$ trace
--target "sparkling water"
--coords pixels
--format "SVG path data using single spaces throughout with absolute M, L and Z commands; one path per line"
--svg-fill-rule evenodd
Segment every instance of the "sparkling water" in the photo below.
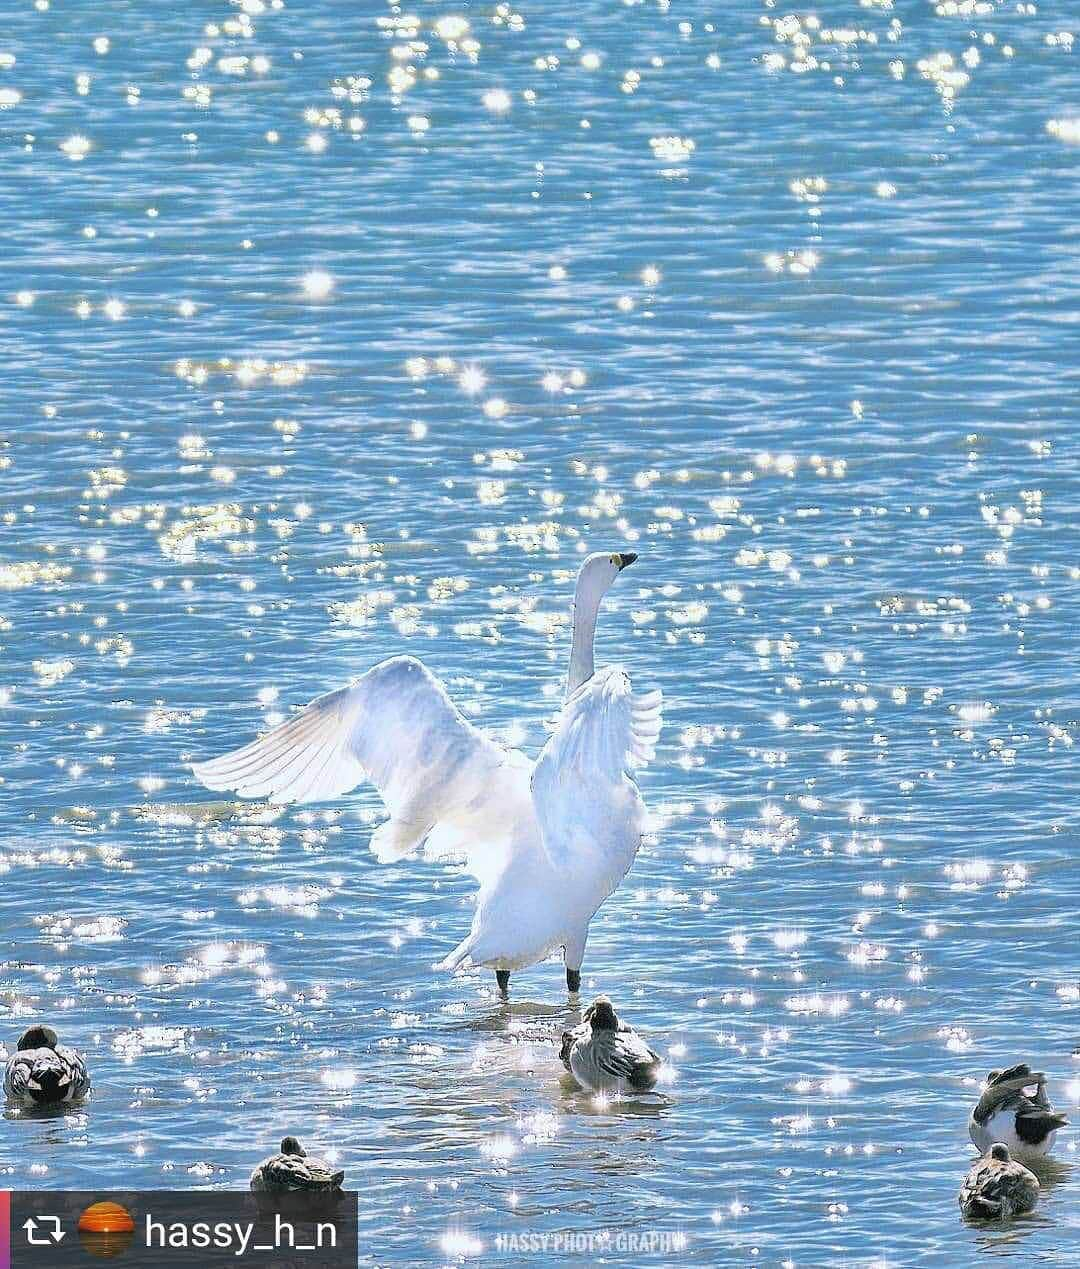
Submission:
M 8 1052 L 28 1020 L 46 1018 L 88 1058 L 95 1093 L 78 1112 L 0 1124 L 0 1183 L 6 1188 L 237 1188 L 286 1132 L 338 1163 L 361 1194 L 361 1263 L 441 1264 L 496 1257 L 509 1236 L 610 1234 L 612 1263 L 649 1263 L 617 1238 L 658 1232 L 686 1242 L 650 1262 L 832 1266 L 976 1264 L 987 1252 L 1037 1264 L 1074 1264 L 1079 1230 L 1074 1130 L 1061 1133 L 1036 1218 L 1003 1230 L 964 1226 L 954 1198 L 971 1156 L 965 1121 L 987 1070 L 1029 1059 L 1063 1110 L 1080 1105 L 1080 876 L 1077 872 L 1080 571 L 1076 362 L 1080 113 L 1076 7 L 1065 0 L 834 0 L 790 11 L 781 3 L 445 3 L 12 0 L 0 32 L 0 204 L 5 246 L 0 311 L 0 1024 Z M 379 867 L 366 847 L 380 808 L 373 790 L 297 812 L 210 802 L 185 765 L 242 743 L 307 700 L 401 650 L 424 658 L 466 714 L 502 740 L 536 754 L 561 697 L 573 576 L 584 552 L 637 550 L 602 611 L 597 656 L 666 696 L 657 760 L 638 776 L 652 819 L 634 869 L 592 922 L 582 999 L 602 989 L 668 1060 L 670 1082 L 642 1102 L 598 1102 L 564 1082 L 557 1038 L 571 1016 L 558 963 L 514 975 L 507 1009 L 488 971 L 450 977 L 431 968 L 468 930 L 472 879 L 418 860 Z M 501 1253 L 516 1264 L 581 1260 L 570 1251 Z

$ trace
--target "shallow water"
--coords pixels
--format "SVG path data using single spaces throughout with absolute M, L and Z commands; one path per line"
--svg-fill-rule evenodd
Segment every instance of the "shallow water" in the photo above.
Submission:
M 1079 99 L 1073 5 L 831 0 L 792 19 L 781 4 L 365 5 L 18 3 L 0 34 L 0 209 L 7 243 L 0 320 L 0 872 L 0 1024 L 9 1047 L 26 1019 L 46 1014 L 89 1058 L 96 1092 L 81 1114 L 0 1121 L 0 1179 L 7 1188 L 235 1187 L 286 1131 L 333 1154 L 362 1192 L 362 1263 L 438 1263 L 493 1255 L 500 1233 L 681 1231 L 693 1263 L 840 1265 L 1075 1261 L 1078 1173 L 1052 1177 L 1036 1218 L 1003 1232 L 961 1225 L 954 1198 L 969 1157 L 965 1120 L 987 1069 L 1030 1058 L 1066 1109 L 1079 1107 L 1076 631 L 1080 605 L 1076 344 Z M 484 973 L 449 979 L 430 968 L 468 929 L 469 879 L 418 864 L 379 868 L 365 847 L 379 805 L 369 790 L 329 807 L 240 819 L 197 787 L 184 763 L 222 750 L 395 651 L 423 656 L 469 715 L 508 741 L 536 751 L 560 691 L 573 572 L 583 551 L 629 546 L 642 556 L 611 593 L 600 626 L 600 652 L 667 697 L 663 744 L 641 782 L 655 822 L 629 878 L 592 923 L 585 990 L 604 990 L 671 1060 L 675 1081 L 652 1104 L 599 1107 L 564 1086 L 553 1040 L 567 1019 L 559 965 L 515 975 L 509 1014 Z M 1071 1128 L 1055 1153 L 1076 1161 Z

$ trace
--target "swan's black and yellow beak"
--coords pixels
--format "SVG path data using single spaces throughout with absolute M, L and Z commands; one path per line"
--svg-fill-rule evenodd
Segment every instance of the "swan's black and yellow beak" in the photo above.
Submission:
M 617 554 L 618 567 L 620 571 L 632 564 L 638 559 L 638 554 L 632 552 Z

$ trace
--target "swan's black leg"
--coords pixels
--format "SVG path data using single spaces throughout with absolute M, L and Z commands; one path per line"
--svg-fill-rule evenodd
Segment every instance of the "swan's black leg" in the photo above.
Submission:
M 508 994 L 508 990 L 510 977 L 510 971 L 501 969 L 496 971 L 496 978 L 499 991 L 504 995 Z
M 580 991 L 581 977 L 581 971 L 567 968 L 566 975 L 567 988 L 572 993 L 576 993 Z

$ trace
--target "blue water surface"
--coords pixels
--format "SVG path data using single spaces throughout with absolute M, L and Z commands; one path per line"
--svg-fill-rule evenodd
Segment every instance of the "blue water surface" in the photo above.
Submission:
M 1060 1134 L 1037 1217 L 1002 1230 L 964 1226 L 954 1198 L 971 1156 L 965 1121 L 988 1069 L 1030 1059 L 1064 1109 L 1080 1107 L 1077 624 L 1080 619 L 1078 12 L 1068 0 L 833 0 L 790 11 L 774 0 L 374 4 L 373 0 L 10 1 L 0 31 L 0 795 L 0 1035 L 9 1051 L 26 1020 L 48 1016 L 92 1065 L 93 1100 L 65 1118 L 0 1120 L 0 1182 L 7 1188 L 237 1188 L 287 1131 L 336 1160 L 361 1193 L 361 1264 L 580 1263 L 581 1255 L 498 1251 L 507 1234 L 611 1234 L 606 1262 L 840 1266 L 1077 1263 L 1076 1130 Z M 535 754 L 562 690 L 572 578 L 584 552 L 637 550 L 602 612 L 598 656 L 666 695 L 663 742 L 640 782 L 653 818 L 632 873 L 592 923 L 584 991 L 604 991 L 670 1060 L 674 1082 L 649 1104 L 598 1104 L 564 1084 L 555 1041 L 570 1015 L 559 964 L 517 974 L 508 1010 L 485 971 L 453 978 L 431 968 L 468 930 L 471 879 L 421 861 L 379 867 L 366 848 L 379 803 L 370 788 L 328 806 L 241 816 L 197 787 L 185 764 L 241 743 L 319 693 L 403 649 L 423 658 L 477 724 Z M 615 1237 L 653 1231 L 686 1238 L 679 1254 L 630 1252 Z

